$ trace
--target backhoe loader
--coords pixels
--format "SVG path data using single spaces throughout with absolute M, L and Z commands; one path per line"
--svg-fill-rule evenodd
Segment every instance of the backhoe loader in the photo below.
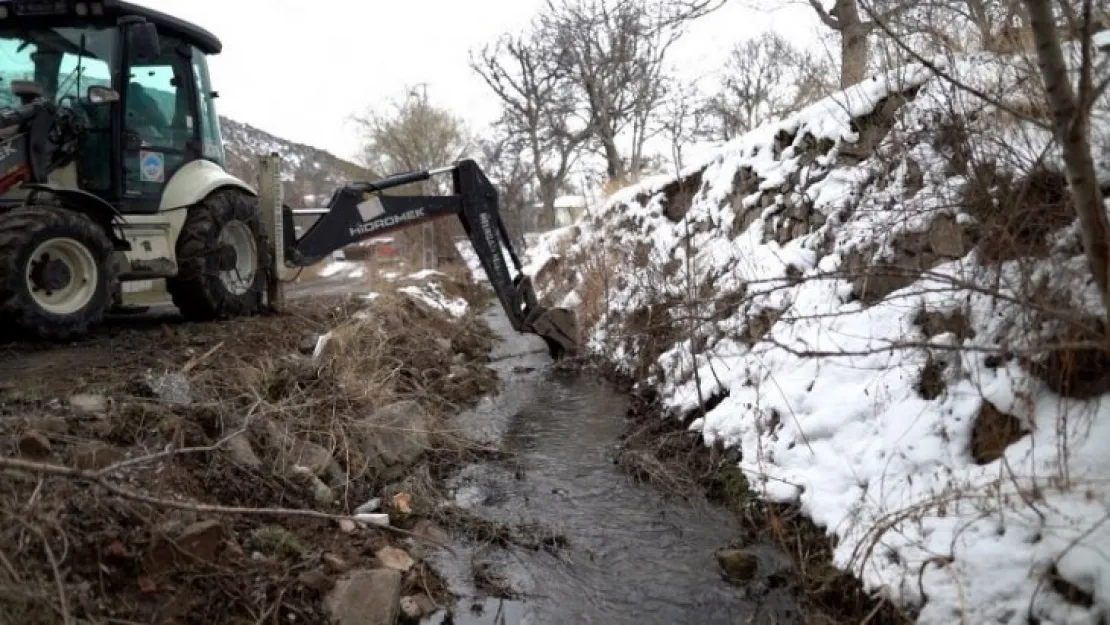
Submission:
M 221 40 L 203 28 L 167 14 L 120 0 L 0 0 L 0 324 L 46 340 L 71 341 L 87 335 L 122 298 L 121 282 L 164 279 L 174 305 L 187 320 L 208 321 L 256 314 L 280 302 L 279 268 L 311 266 L 350 244 L 453 214 L 460 219 L 497 297 L 517 331 L 541 335 L 555 357 L 574 351 L 575 319 L 570 310 L 541 307 L 499 215 L 497 191 L 474 161 L 465 159 L 437 170 L 406 173 L 371 182 L 350 182 L 335 191 L 324 213 L 301 237 L 294 234 L 293 213 L 280 199 L 280 155 L 257 155 L 264 165 L 257 188 L 229 173 L 207 60 L 222 50 Z M 404 196 L 383 194 L 387 189 L 442 175 L 452 177 L 453 193 L 440 196 Z

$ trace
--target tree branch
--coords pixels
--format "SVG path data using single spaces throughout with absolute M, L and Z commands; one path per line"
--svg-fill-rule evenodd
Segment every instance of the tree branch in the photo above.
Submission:
M 820 4 L 819 0 L 808 0 L 809 4 L 816 12 L 820 20 L 829 28 L 838 31 L 842 29 L 842 25 L 836 18 L 832 17 L 828 11 Z

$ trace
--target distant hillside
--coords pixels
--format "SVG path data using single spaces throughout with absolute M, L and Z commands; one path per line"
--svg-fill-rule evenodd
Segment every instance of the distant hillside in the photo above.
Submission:
M 244 123 L 221 116 L 222 130 L 228 157 L 228 166 L 233 174 L 254 185 L 258 179 L 258 156 L 275 152 L 282 155 L 285 202 L 292 206 L 323 206 L 333 191 L 346 181 L 374 179 L 371 172 L 354 163 L 340 158 L 326 151 L 307 145 L 291 142 Z

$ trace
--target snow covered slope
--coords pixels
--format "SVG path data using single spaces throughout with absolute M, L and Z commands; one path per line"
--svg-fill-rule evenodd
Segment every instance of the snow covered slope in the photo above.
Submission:
M 725 145 L 713 158 L 675 178 L 658 178 L 621 191 L 596 216 L 530 251 L 548 301 L 577 307 L 591 351 L 628 375 L 659 390 L 665 405 L 675 416 L 693 416 L 703 400 L 711 408 L 689 426 L 713 441 L 740 447 L 752 487 L 774 500 L 794 502 L 838 540 L 834 563 L 859 575 L 866 586 L 919 613 L 920 624 L 987 623 L 1094 623 L 1110 602 L 1110 507 L 1110 357 L 1076 343 L 1106 335 L 1098 320 L 1105 316 L 1090 282 L 1058 158 L 1043 127 L 1022 119 L 1021 113 L 1043 118 L 1034 87 L 1011 60 L 978 56 L 946 68 L 960 80 L 1002 98 L 1005 107 L 985 104 L 915 65 L 872 79 Z M 1101 116 L 1094 137 L 1100 163 L 1110 162 L 1110 127 Z M 1071 343 L 1070 349 L 1048 350 L 1052 340 Z
M 236 175 L 253 184 L 258 179 L 258 156 L 275 152 L 281 155 L 286 202 L 294 207 L 311 206 L 324 206 L 334 190 L 346 182 L 357 179 L 366 180 L 379 177 L 356 164 L 314 147 L 289 141 L 273 135 L 253 126 L 221 116 L 221 126 L 228 157 L 228 168 Z

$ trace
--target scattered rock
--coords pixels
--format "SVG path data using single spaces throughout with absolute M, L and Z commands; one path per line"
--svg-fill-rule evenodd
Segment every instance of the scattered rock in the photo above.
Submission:
M 219 521 L 212 520 L 197 522 L 185 528 L 176 540 L 177 547 L 183 552 L 191 557 L 210 562 L 214 560 L 219 548 L 225 537 L 225 529 Z
M 370 514 L 379 511 L 381 506 L 381 498 L 373 498 L 355 509 L 355 514 Z
M 156 540 L 153 547 L 145 559 L 144 570 L 149 575 L 156 575 L 174 569 L 178 563 L 186 563 L 198 561 L 214 562 L 225 537 L 225 528 L 217 521 L 202 521 L 190 525 L 180 532 L 177 538 L 171 542 L 163 538 Z
M 52 449 L 51 443 L 48 437 L 44 434 L 36 430 L 29 430 L 22 435 L 18 442 L 18 448 L 22 457 L 33 459 L 40 459 L 49 455 Z
M 414 560 L 406 551 L 390 546 L 386 546 L 378 550 L 375 555 L 384 567 L 406 572 L 412 568 L 415 564 Z
M 758 557 L 752 553 L 741 549 L 720 549 L 714 555 L 724 576 L 728 581 L 736 583 L 745 583 L 753 580 L 758 570 Z
M 335 461 L 331 453 L 321 446 L 311 442 L 298 439 L 292 439 L 290 448 L 284 458 L 284 463 L 289 470 L 296 466 L 306 467 L 313 475 L 320 476 L 328 472 L 330 465 Z
M 312 489 L 314 500 L 318 505 L 323 507 L 331 505 L 335 499 L 335 495 L 331 488 L 318 478 L 312 477 Z
M 402 585 L 402 575 L 400 571 L 390 569 L 362 570 L 354 571 L 344 577 L 337 580 L 334 587 L 325 599 L 325 605 L 335 625 L 393 625 L 399 616 Z
M 989 401 L 983 401 L 972 428 L 971 435 L 970 454 L 977 464 L 982 465 L 991 463 L 1003 457 L 1009 447 L 1031 433 L 1020 419 L 999 409 Z
M 340 519 L 338 522 L 339 527 L 342 532 L 346 534 L 350 534 L 355 532 L 357 528 L 355 521 L 348 519 Z
M 262 467 L 262 462 L 256 453 L 247 437 L 241 434 L 229 439 L 225 444 L 225 448 L 230 456 L 232 461 L 241 466 L 254 469 L 258 469 Z
M 450 534 L 445 530 L 432 521 L 427 519 L 420 519 L 411 530 L 413 534 L 420 538 L 433 543 L 442 544 L 447 544 L 450 540 Z
M 452 351 L 452 343 L 450 339 L 442 337 L 436 339 L 436 343 L 439 348 L 443 351 Z
M 429 435 L 429 417 L 419 402 L 408 400 L 386 406 L 376 411 L 369 417 L 355 424 L 351 434 L 370 462 L 377 460 L 380 469 L 394 465 L 407 465 L 416 461 L 430 446 Z
M 962 227 L 958 225 L 955 219 L 947 215 L 942 215 L 935 218 L 931 224 L 927 234 L 930 247 L 933 253 L 943 258 L 957 259 L 963 257 L 971 249 L 971 244 Z
M 409 596 L 403 597 L 400 602 L 400 607 L 405 616 L 411 619 L 420 619 L 426 616 L 430 615 L 436 611 L 436 605 L 427 595 L 423 594 Z
M 185 405 L 190 405 L 193 401 L 191 384 L 186 376 L 180 373 L 166 373 L 156 375 L 148 374 L 146 378 L 146 384 L 151 393 L 161 401 L 168 404 Z
M 305 571 L 298 575 L 298 582 L 306 587 L 321 593 L 327 592 L 333 588 L 335 584 L 333 579 L 321 570 L 315 569 L 313 570 Z
M 406 492 L 400 492 L 393 495 L 391 499 L 393 505 L 393 509 L 398 513 L 402 515 L 407 515 L 412 513 L 412 509 L 411 504 L 412 498 L 410 494 Z
M 92 415 L 103 415 L 108 411 L 109 405 L 109 401 L 105 396 L 96 394 L 75 394 L 68 399 L 69 406 L 80 413 Z
M 330 482 L 334 484 L 343 479 L 343 472 L 329 450 L 320 445 L 297 437 L 289 433 L 282 425 L 271 419 L 263 419 L 252 421 L 251 428 L 273 455 L 273 471 L 291 478 L 298 474 L 297 467 L 302 467 L 315 476 L 321 477 L 326 476 Z
M 302 338 L 299 344 L 298 349 L 299 352 L 304 355 L 312 355 L 315 351 L 321 335 L 315 334 L 309 334 Z
M 346 573 L 350 568 L 349 563 L 341 557 L 335 554 L 329 553 L 325 553 L 322 557 L 323 562 L 332 570 L 338 573 Z
M 124 459 L 123 451 L 106 443 L 96 442 L 90 442 L 79 446 L 73 453 L 73 463 L 79 469 L 92 471 L 104 469 L 120 462 Z

